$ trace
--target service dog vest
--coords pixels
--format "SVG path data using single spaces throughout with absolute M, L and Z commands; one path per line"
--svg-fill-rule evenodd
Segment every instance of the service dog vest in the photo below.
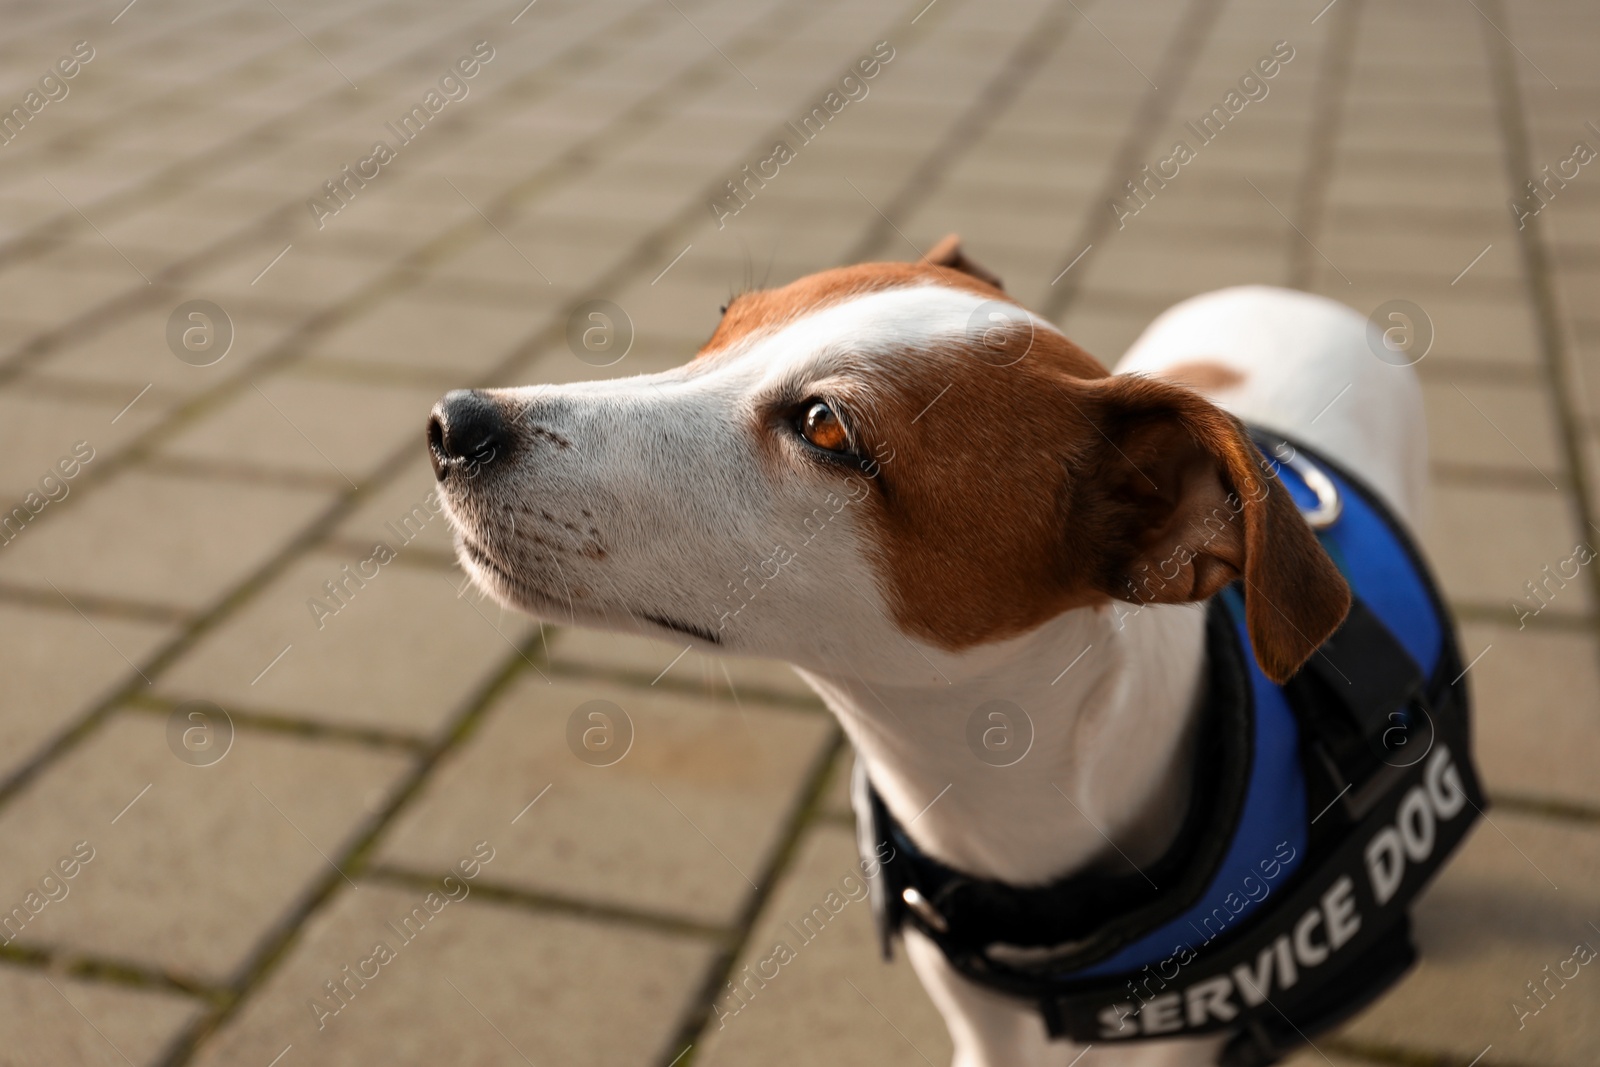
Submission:
M 1202 715 L 1194 794 L 1175 844 L 1156 862 L 1128 875 L 1079 874 L 1045 886 L 1017 887 L 961 874 L 921 852 L 891 816 L 857 764 L 855 796 L 862 856 L 889 857 L 871 888 L 885 953 L 904 922 L 935 941 L 958 971 L 980 984 L 1037 1002 L 1051 1036 L 1104 1044 L 1231 1032 L 1220 1063 L 1232 1067 L 1272 1064 L 1312 1035 L 1340 1023 L 1392 985 L 1413 961 L 1408 906 L 1463 839 L 1485 805 L 1470 754 L 1468 696 L 1453 629 L 1429 573 L 1406 532 L 1370 491 L 1332 464 L 1280 439 L 1257 433 L 1256 442 L 1352 588 L 1351 614 L 1297 675 L 1279 687 L 1261 672 L 1249 650 L 1242 598 L 1235 587 L 1207 605 L 1208 699 Z

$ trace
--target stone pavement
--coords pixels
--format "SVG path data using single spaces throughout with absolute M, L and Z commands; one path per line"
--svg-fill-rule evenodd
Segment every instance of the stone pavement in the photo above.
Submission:
M 950 1052 L 942 1026 L 906 967 L 877 961 L 865 904 L 851 903 L 736 1015 L 724 983 L 837 885 L 853 864 L 839 733 L 808 692 L 776 665 L 711 661 L 670 646 L 536 626 L 458 591 L 446 532 L 423 504 L 432 484 L 420 437 L 428 405 L 446 388 L 638 373 L 681 363 L 710 331 L 730 290 L 864 258 L 910 258 L 950 229 L 1019 296 L 1110 361 L 1170 302 L 1221 285 L 1255 280 L 1323 291 L 1365 312 L 1404 299 L 1428 399 L 1434 482 L 1428 545 L 1461 621 L 1479 703 L 1479 755 L 1496 808 L 1419 909 L 1424 961 L 1394 993 L 1294 1063 L 1584 1066 L 1600 1062 L 1600 975 L 1550 979 L 1579 941 L 1600 942 L 1600 720 L 1593 526 L 1600 491 L 1600 192 L 1596 7 L 1573 0 L 916 0 L 908 4 L 815 0 L 226 2 L 112 1 L 87 5 L 6 4 L 0 142 L 0 551 L 0 910 L 0 1064 L 941 1064 Z M 575 358 L 567 323 L 590 298 L 625 308 L 634 333 L 624 359 L 601 368 Z M 567 738 L 573 710 L 598 699 L 619 706 L 610 766 L 581 762 Z M 808 142 L 789 129 L 833 93 L 845 103 Z M 1240 80 L 1277 51 L 1272 79 Z M 796 147 L 770 178 L 778 138 Z M 840 80 L 875 57 L 872 79 Z

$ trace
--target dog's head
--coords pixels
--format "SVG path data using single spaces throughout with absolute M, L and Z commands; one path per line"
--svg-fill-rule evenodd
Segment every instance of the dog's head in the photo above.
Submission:
M 1022 310 L 948 237 L 924 262 L 868 264 L 818 273 L 781 288 L 738 295 L 697 357 L 672 372 L 581 384 L 450 393 L 434 408 L 428 441 L 463 568 L 501 601 L 552 620 L 703 641 L 731 652 L 778 657 L 821 672 L 872 671 L 903 652 L 906 640 L 955 653 L 1027 632 L 1067 610 L 1122 602 L 1167 604 L 1200 601 L 1242 577 L 1253 644 L 1265 672 L 1280 680 L 1293 672 L 1344 617 L 1349 590 L 1236 420 L 1194 392 L 1156 379 L 1112 375 L 1048 324 Z

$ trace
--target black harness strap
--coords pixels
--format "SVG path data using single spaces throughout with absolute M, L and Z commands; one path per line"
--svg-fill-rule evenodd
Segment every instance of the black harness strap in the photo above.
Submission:
M 1427 680 L 1400 643 L 1358 598 L 1347 620 L 1282 692 L 1301 727 L 1303 772 L 1312 819 L 1308 854 L 1300 869 L 1257 910 L 1177 963 L 1172 958 L 1130 973 L 1081 978 L 1076 973 L 1187 912 L 1207 889 L 1231 840 L 1250 775 L 1251 690 L 1235 628 L 1219 598 L 1208 606 L 1207 653 L 1210 675 L 1193 796 L 1176 844 L 1146 872 L 1164 890 L 1155 891 L 1143 875 L 1079 874 L 1039 887 L 1018 887 L 963 874 L 924 854 L 892 817 L 857 765 L 856 798 L 862 853 L 887 857 L 872 892 L 886 955 L 893 935 L 907 922 L 934 941 L 960 972 L 983 985 L 1037 1002 L 1051 1036 L 1102 1043 L 1232 1032 L 1220 1062 L 1226 1067 L 1263 1067 L 1282 1058 L 1311 1035 L 1342 1022 L 1387 989 L 1413 962 L 1408 906 L 1458 845 L 1486 804 L 1470 758 L 1468 702 L 1455 640 L 1441 600 L 1405 531 L 1370 494 L 1364 494 L 1421 575 L 1443 630 L 1443 651 Z M 1025 966 L 996 946 L 1032 948 Z
M 1201 716 L 1194 784 L 1182 827 L 1170 849 L 1142 873 L 1084 873 L 1039 887 L 1021 887 L 964 874 L 923 853 L 896 822 L 869 783 L 867 799 L 879 842 L 892 847 L 893 858 L 882 866 L 890 929 L 909 921 L 929 932 L 964 973 L 996 986 L 1007 982 L 1006 972 L 989 963 L 982 950 L 995 943 L 1053 950 L 1049 969 L 1058 972 L 1088 966 L 1107 957 L 1149 929 L 1171 920 L 1195 903 L 1223 859 L 1248 783 L 1251 758 L 1250 689 L 1241 667 L 1237 637 L 1221 603 L 1207 606 L 1207 643 L 1212 674 L 1208 699 Z M 1029 996 L 1036 978 L 1028 973 L 1018 976 L 1014 991 Z M 913 911 L 905 902 L 908 888 L 925 906 Z

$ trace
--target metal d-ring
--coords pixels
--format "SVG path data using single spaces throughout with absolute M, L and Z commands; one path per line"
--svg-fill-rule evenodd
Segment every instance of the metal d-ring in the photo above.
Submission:
M 902 892 L 902 899 L 906 905 L 934 930 L 940 933 L 948 933 L 949 925 L 946 919 L 928 899 L 914 887 L 905 887 Z
M 1335 523 L 1342 513 L 1342 500 L 1337 488 L 1324 472 L 1309 460 L 1297 449 L 1293 449 L 1289 458 L 1280 461 L 1295 471 L 1318 500 L 1314 509 L 1300 511 L 1303 517 L 1313 530 L 1326 529 Z

